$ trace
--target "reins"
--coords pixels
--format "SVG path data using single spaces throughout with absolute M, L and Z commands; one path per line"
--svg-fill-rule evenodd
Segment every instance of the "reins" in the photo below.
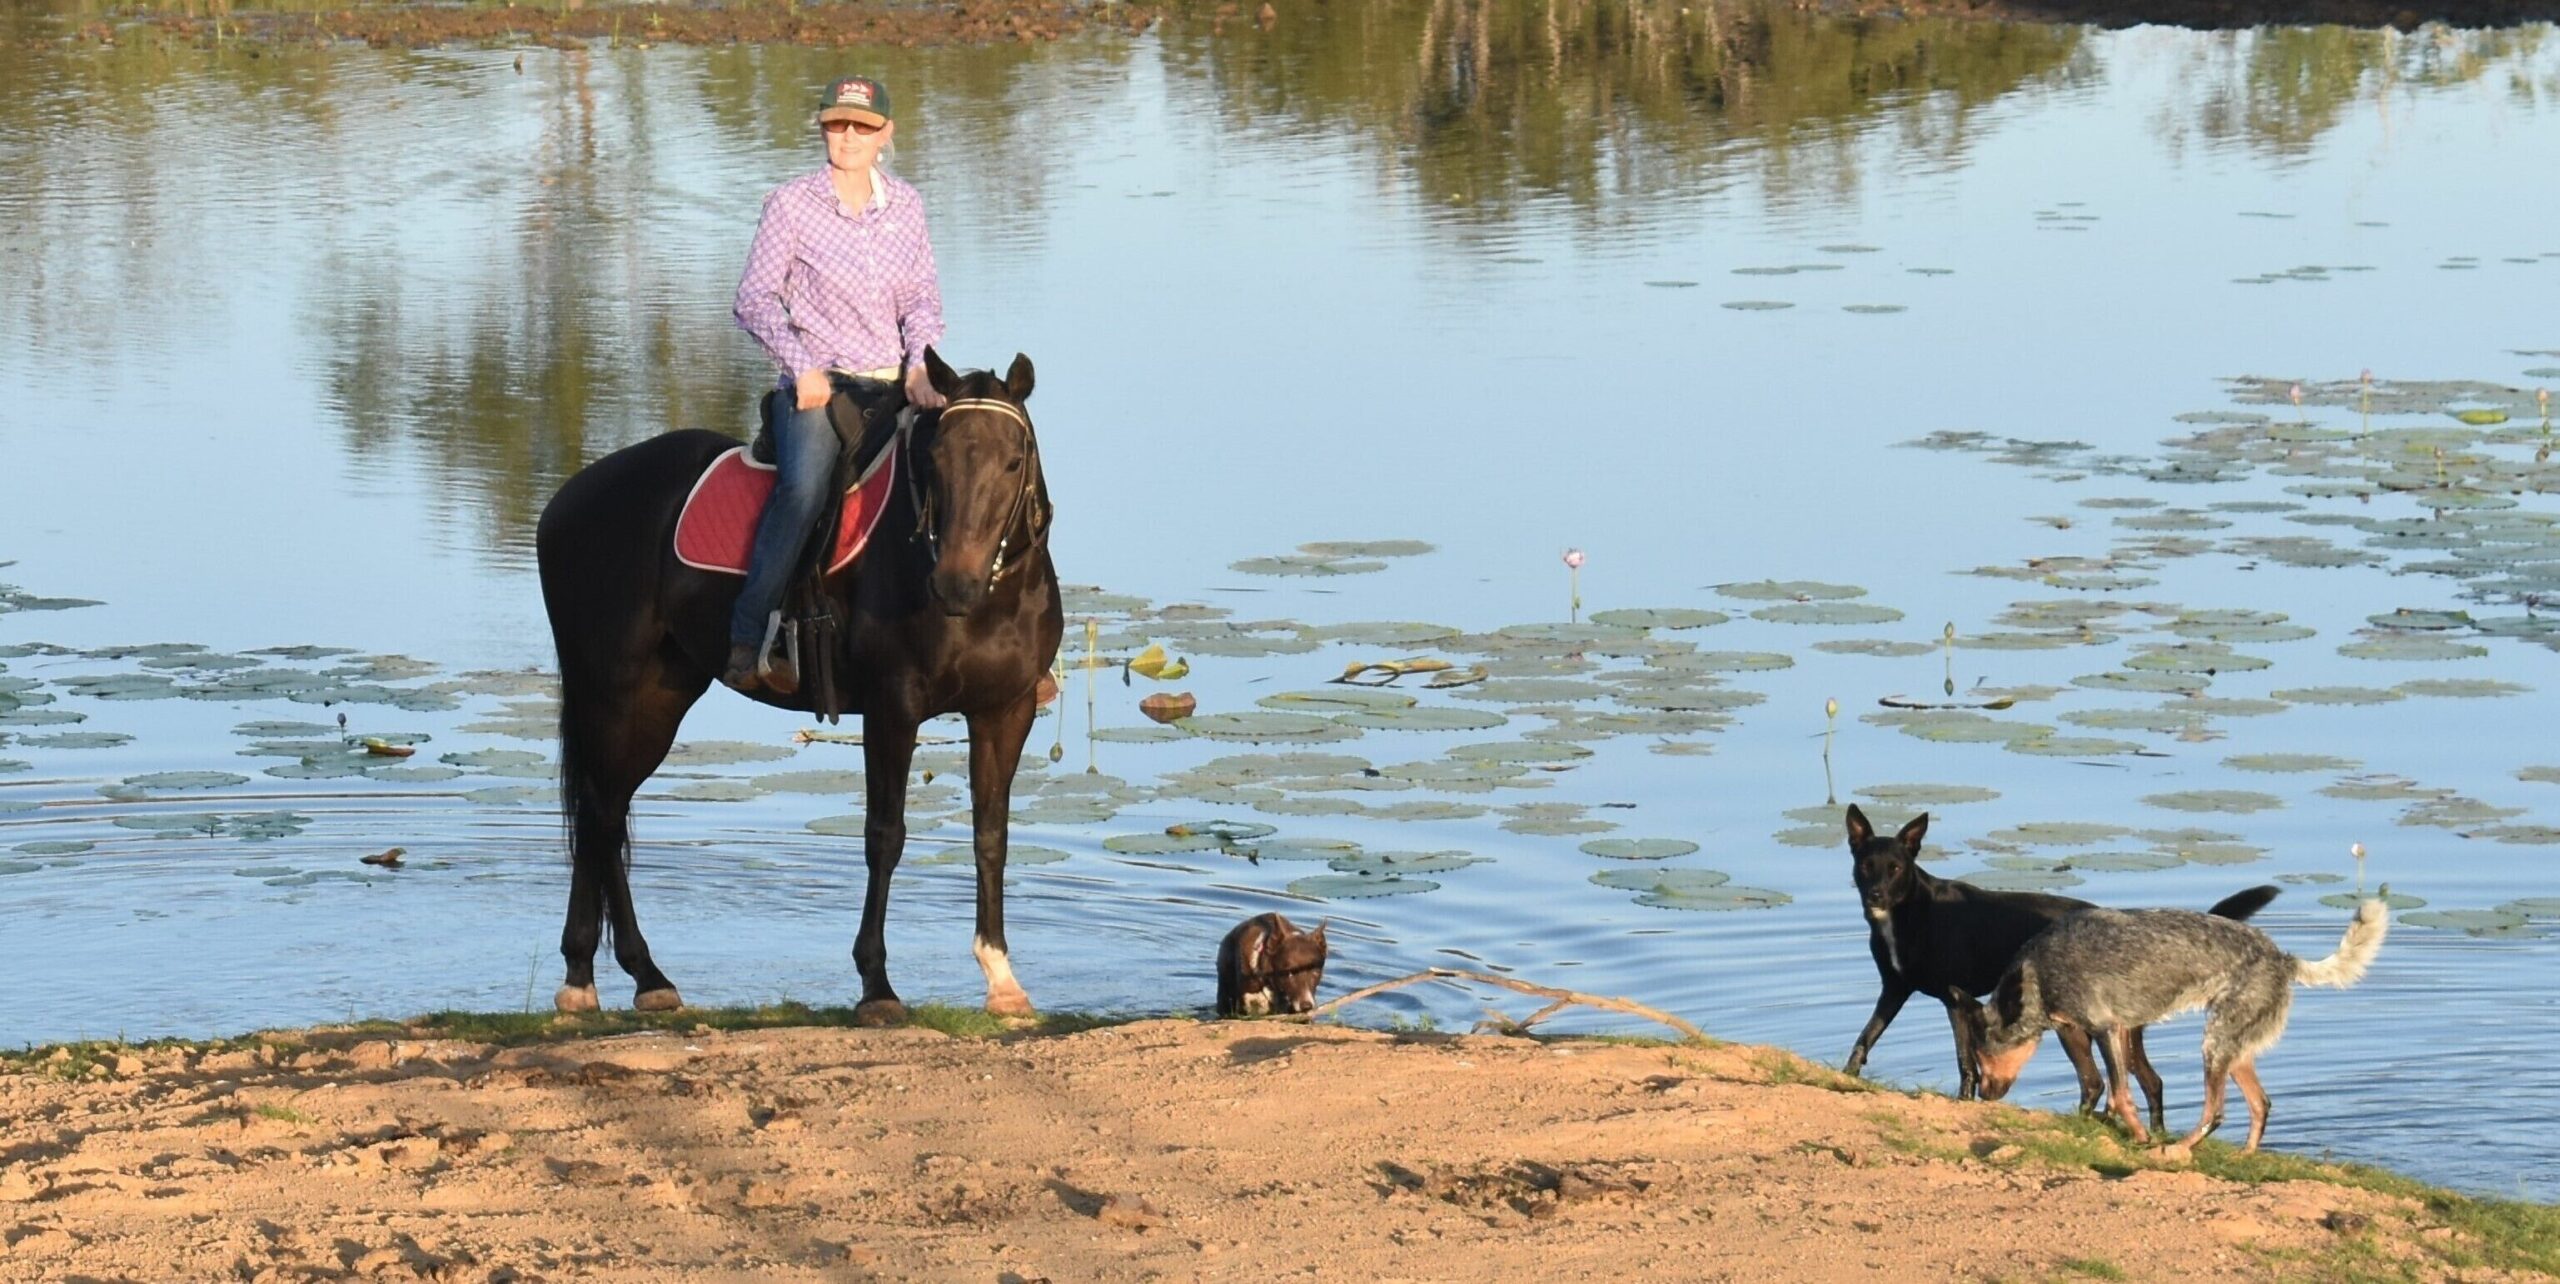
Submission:
M 944 419 L 962 410 L 986 411 L 1008 417 L 1021 427 L 1028 460 L 1025 480 L 1006 519 L 985 581 L 990 592 L 1019 559 L 1010 565 L 1006 559 L 1018 526 L 1029 527 L 1022 551 L 1025 557 L 1044 542 L 1049 527 L 1037 493 L 1043 479 L 1036 434 L 1024 410 L 1010 402 L 984 396 L 950 401 L 940 412 Z M 910 466 L 904 470 L 910 501 L 918 516 L 914 538 L 923 540 L 936 564 L 942 555 L 930 497 L 917 480 L 912 421 L 900 429 L 899 447 L 910 456 Z M 1032 509 L 1026 523 L 1026 505 Z

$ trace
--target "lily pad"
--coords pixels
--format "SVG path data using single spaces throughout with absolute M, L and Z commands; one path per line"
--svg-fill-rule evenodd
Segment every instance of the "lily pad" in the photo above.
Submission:
M 133 737 L 125 733 L 111 732 L 64 732 L 57 733 L 19 736 L 17 743 L 29 747 L 38 748 L 83 750 L 116 748 L 131 742 Z
M 84 840 L 42 840 L 17 845 L 13 850 L 23 855 L 34 856 L 62 856 L 82 854 L 94 849 L 95 843 Z
M 2084 880 L 2065 870 L 1988 869 L 1958 876 L 1961 881 L 1986 891 L 2015 892 L 2037 892 L 2052 891 L 2079 885 Z
M 1293 555 L 1245 559 L 1229 564 L 1229 569 L 1248 575 L 1283 577 L 1326 577 L 1370 573 L 1385 570 L 1386 562 L 1373 560 L 1347 560 L 1319 555 Z
M 2091 822 L 2032 822 L 1994 831 L 1985 836 L 1997 842 L 2033 846 L 2068 846 L 2098 844 L 2135 832 L 2124 826 Z
M 2282 799 L 2265 793 L 2236 790 L 2195 790 L 2148 795 L 2140 800 L 2147 805 L 2173 810 L 2202 813 L 2245 814 L 2281 808 L 2284 804 Z
M 169 771 L 129 777 L 122 783 L 133 788 L 149 790 L 188 790 L 222 788 L 248 783 L 248 777 L 226 772 L 198 771 Z
M 2526 915 L 2498 909 L 2475 910 L 2422 910 L 2402 915 L 2398 922 L 2413 927 L 2459 930 L 2476 937 L 2499 937 L 2532 934 Z
M 1467 744 L 1448 749 L 1445 756 L 1453 760 L 1468 762 L 1543 764 L 1570 763 L 1591 757 L 1593 750 L 1573 743 L 1516 740 Z
M 1117 835 L 1105 839 L 1101 845 L 1108 851 L 1131 855 L 1165 855 L 1189 852 L 1217 851 L 1228 846 L 1227 841 L 1212 833 L 1169 834 L 1161 832 Z
M 1904 615 L 1896 609 L 1852 602 L 1786 602 L 1752 611 L 1753 618 L 1772 623 L 1831 626 L 1866 626 L 1896 622 Z
M 2404 699 L 2403 693 L 2397 690 L 2347 686 L 2321 686 L 2278 690 L 2270 693 L 2273 698 L 2289 703 L 2339 706 L 2376 705 Z
M 2349 910 L 2358 909 L 2365 900 L 2381 899 L 2388 909 L 2395 913 L 2424 907 L 2428 903 L 2424 898 L 2397 892 L 2383 894 L 2375 893 L 2344 892 L 2321 897 L 2320 904 L 2330 907 Z
M 751 782 L 731 780 L 697 780 L 681 782 L 666 792 L 665 796 L 677 800 L 701 802 L 740 802 L 755 799 L 763 793 Z
M 1601 839 L 1582 843 L 1580 849 L 1589 855 L 1618 860 L 1662 860 L 1689 854 L 1698 850 L 1697 843 L 1676 839 Z
M 1436 890 L 1440 884 L 1427 879 L 1343 873 L 1331 873 L 1294 880 L 1286 886 L 1291 894 L 1316 899 L 1346 899 L 1369 898 L 1420 893 Z
M 1681 630 L 1713 626 L 1727 622 L 1730 617 L 1722 612 L 1689 608 L 1622 608 L 1595 612 L 1590 618 L 1596 623 L 1615 627 Z
M 1485 862 L 1488 858 L 1457 850 L 1423 852 L 1363 852 L 1336 858 L 1328 864 L 1336 872 L 1376 878 L 1450 872 L 1471 865 Z
M 793 747 L 734 741 L 708 741 L 675 744 L 661 766 L 673 768 L 685 768 L 786 760 L 798 752 Z M 471 766 L 480 764 L 459 762 L 449 754 L 443 760 L 453 765 Z M 494 753 L 503 753 L 512 751 L 486 751 Z
M 866 776 L 860 771 L 837 769 L 812 769 L 770 773 L 752 778 L 752 786 L 762 792 L 844 796 L 858 795 L 866 788 Z
M 2073 758 L 2091 758 L 2144 752 L 2144 746 L 2137 742 L 2108 738 L 2084 736 L 2046 736 L 2010 740 L 2004 747 L 2012 752 L 2038 756 Z
M 1854 790 L 1856 796 L 1876 802 L 1905 808 L 1938 806 L 1993 801 L 2001 796 L 1998 791 L 1980 786 L 1926 783 L 1878 785 Z
M 2412 697 L 2451 698 L 2497 698 L 2528 693 L 2533 688 L 2515 683 L 2490 679 L 2418 679 L 2397 684 L 2394 689 Z
M 1134 724 L 1129 726 L 1098 728 L 1089 733 L 1090 738 L 1103 743 L 1136 744 L 1171 743 L 1193 738 L 1178 727 L 1147 724 Z
M 1848 654 L 1887 658 L 1907 658 L 1926 654 L 1938 648 L 1929 643 L 1896 641 L 1883 639 L 1834 639 L 1812 643 L 1813 649 L 1834 654 Z
M 1406 692 L 1357 686 L 1342 685 L 1324 689 L 1278 693 L 1260 698 L 1256 703 L 1262 708 L 1285 711 L 1329 714 L 1354 710 L 1400 709 L 1413 707 L 1419 698 Z
M 2237 770 L 2270 773 L 2343 772 L 2357 770 L 2362 765 L 2354 760 L 2327 755 L 2303 753 L 2260 753 L 2230 756 L 2223 759 L 2223 765 Z
M 1812 581 L 1786 581 L 1764 580 L 1755 582 L 1737 582 L 1715 586 L 1715 591 L 1724 596 L 1744 600 L 1783 602 L 1799 602 L 1817 600 L 1842 600 L 1866 596 L 1866 589 L 1854 586 Z
M 1372 709 L 1337 715 L 1333 721 L 1351 727 L 1379 730 L 1428 731 L 1481 731 L 1502 726 L 1509 720 L 1501 715 L 1487 711 L 1436 706 L 1396 709 Z
M 1365 541 L 1323 541 L 1301 544 L 1298 549 L 1302 554 L 1320 558 L 1392 558 L 1418 556 L 1435 551 L 1436 546 L 1419 540 L 1392 539 Z
M 1176 725 L 1193 734 L 1215 739 L 1271 743 L 1317 743 L 1356 739 L 1359 733 L 1355 728 L 1327 718 L 1308 714 L 1271 711 L 1252 711 L 1201 715 L 1181 720 Z
M 2174 867 L 2183 863 L 2183 858 L 2172 852 L 2154 850 L 2107 852 L 2071 856 L 2064 864 L 2065 869 L 2087 872 L 2119 872 L 2152 871 Z
M 1625 868 L 1602 870 L 1591 875 L 1588 881 L 1594 884 L 1620 890 L 1643 892 L 1667 892 L 1693 894 L 1708 892 L 1729 884 L 1731 876 L 1721 871 L 1699 868 Z
M 2476 658 L 2489 654 L 2485 647 L 2441 637 L 2393 633 L 2348 643 L 2337 648 L 2339 654 L 2356 659 L 2423 662 Z

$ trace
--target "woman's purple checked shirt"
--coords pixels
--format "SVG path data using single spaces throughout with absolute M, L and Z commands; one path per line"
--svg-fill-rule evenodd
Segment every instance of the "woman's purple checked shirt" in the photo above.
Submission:
M 767 196 L 735 299 L 734 316 L 776 362 L 786 385 L 802 372 L 829 368 L 855 372 L 921 364 L 924 347 L 941 339 L 944 329 L 938 281 L 921 198 L 911 185 L 875 169 L 885 200 L 848 211 L 838 200 L 826 170 L 778 186 Z

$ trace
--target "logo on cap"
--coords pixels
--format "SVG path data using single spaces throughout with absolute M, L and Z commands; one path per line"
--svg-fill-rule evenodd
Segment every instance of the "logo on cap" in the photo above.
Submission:
M 861 80 L 848 80 L 839 84 L 838 89 L 837 105 L 850 105 L 868 108 L 873 105 L 873 88 L 869 82 Z

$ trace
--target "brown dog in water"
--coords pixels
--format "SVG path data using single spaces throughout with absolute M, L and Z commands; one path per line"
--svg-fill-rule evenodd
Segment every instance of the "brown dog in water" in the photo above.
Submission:
M 1217 1014 L 1222 1017 L 1303 1013 L 1313 1010 L 1315 993 L 1327 957 L 1326 924 L 1310 932 L 1300 931 L 1279 913 L 1266 913 L 1240 923 L 1224 937 L 1217 955 Z

